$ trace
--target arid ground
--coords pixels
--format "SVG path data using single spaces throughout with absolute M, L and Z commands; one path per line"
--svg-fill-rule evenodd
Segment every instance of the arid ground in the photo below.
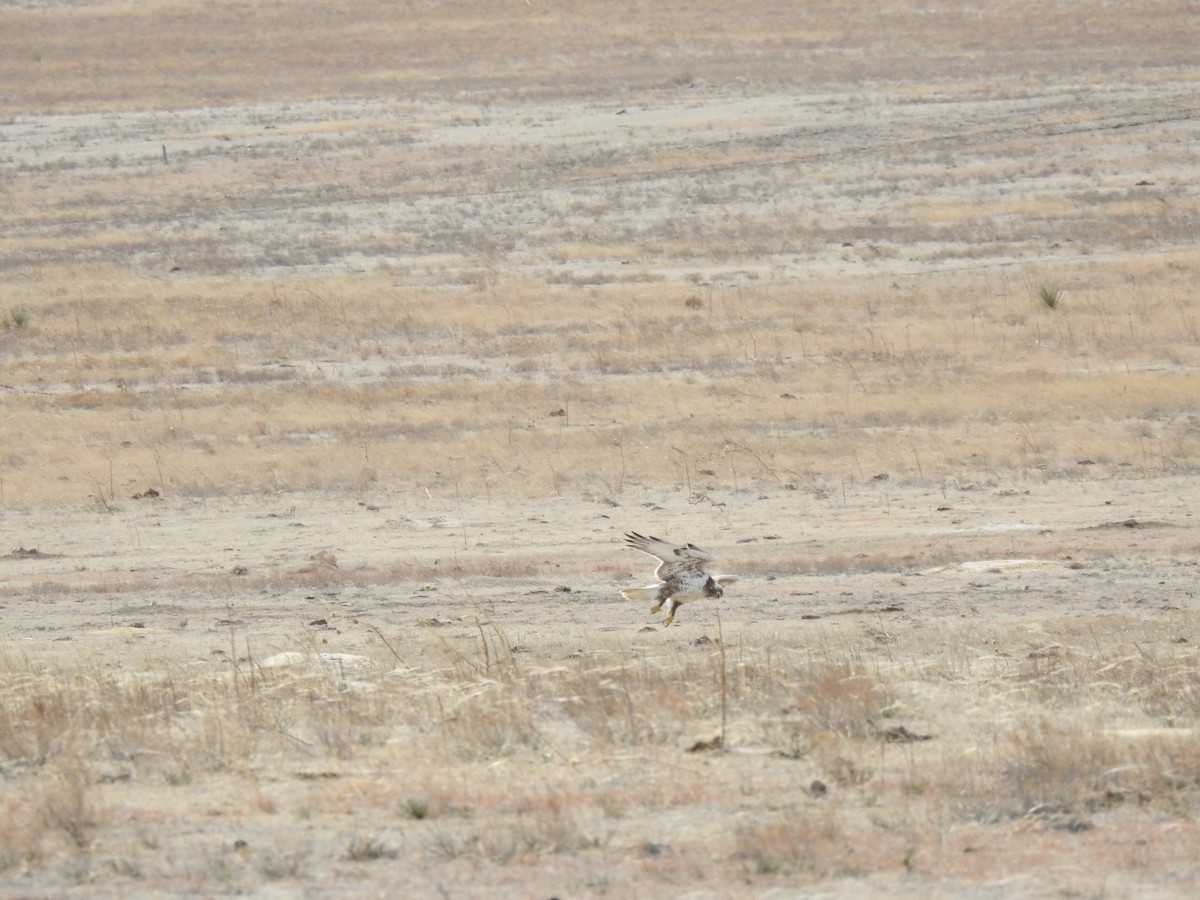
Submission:
M 648 2 L 29 2 L 0 3 L 0 896 L 73 897 L 258 894 L 275 897 L 1191 897 L 1200 889 L 1200 244 L 1200 76 L 1195 2 Z M 618 592 L 649 581 L 653 562 L 621 543 L 630 529 L 703 545 L 741 579 L 718 601 L 685 605 L 672 626 Z

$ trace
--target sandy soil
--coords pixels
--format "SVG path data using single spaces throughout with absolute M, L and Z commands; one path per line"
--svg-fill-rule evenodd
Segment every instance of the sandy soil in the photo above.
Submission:
M 1 559 L 8 664 L 68 672 L 81 661 L 112 673 L 172 671 L 219 679 L 234 669 L 306 672 L 315 664 L 352 690 L 369 690 L 400 673 L 438 672 L 448 644 L 476 655 L 483 627 L 503 633 L 524 670 L 553 672 L 579 658 L 623 654 L 683 670 L 708 658 L 720 637 L 736 656 L 769 645 L 784 653 L 826 653 L 830 647 L 901 668 L 944 664 L 948 648 L 973 673 L 989 659 L 1051 660 L 1096 640 L 1155 652 L 1196 632 L 1196 489 L 1193 477 L 1129 479 L 1091 472 L 1077 480 L 998 482 L 940 491 L 874 480 L 827 494 L 805 490 L 684 492 L 644 488 L 609 497 L 495 501 L 383 492 L 359 498 L 309 493 L 263 501 L 233 498 L 120 500 L 112 512 L 57 510 L 7 516 L 6 532 L 22 549 Z M 726 737 L 731 753 L 705 760 L 682 751 L 719 733 L 716 718 L 681 721 L 682 730 L 658 751 L 597 752 L 546 729 L 542 750 L 451 766 L 319 753 L 263 753 L 171 789 L 175 814 L 144 763 L 100 763 L 95 802 L 108 811 L 103 837 L 84 866 L 46 879 L 11 870 L 4 893 L 20 895 L 37 883 L 80 897 L 117 889 L 107 869 L 139 859 L 136 878 L 120 892 L 178 892 L 181 875 L 201 894 L 248 887 L 275 896 L 434 892 L 461 897 L 626 893 L 677 895 L 679 879 L 693 884 L 687 896 L 771 895 L 770 882 L 818 885 L 833 896 L 1055 896 L 1086 884 L 1119 895 L 1179 896 L 1197 873 L 1185 863 L 1197 835 L 1185 824 L 1137 824 L 1093 812 L 1073 837 L 1074 816 L 950 828 L 938 840 L 869 838 L 873 863 L 854 864 L 852 844 L 840 844 L 844 874 L 828 878 L 751 877 L 740 888 L 709 869 L 695 847 L 725 847 L 747 816 L 800 802 L 812 817 L 855 808 L 855 790 L 834 788 L 830 806 L 805 787 L 825 776 L 818 757 L 781 758 L 779 725 L 735 713 Z M 685 606 L 670 629 L 617 592 L 648 574 L 643 558 L 618 544 L 623 528 L 662 529 L 700 541 L 720 554 L 722 570 L 744 574 L 720 602 Z M 601 842 L 595 850 L 546 853 L 555 843 L 538 832 L 534 851 L 476 859 L 466 850 L 492 805 L 548 803 Z M 963 745 L 959 701 L 927 695 L 895 724 L 939 739 L 889 756 L 904 768 L 941 765 Z M 1170 876 L 1151 881 L 1123 864 L 1101 874 L 1070 863 L 1085 843 L 1091 852 L 1141 855 Z M 633 795 L 680 792 L 651 813 L 620 812 L 596 822 L 576 805 L 597 792 L 618 808 Z M 471 812 L 456 813 L 448 800 L 432 822 L 404 823 L 412 796 L 471 797 Z M 873 874 L 875 855 L 905 856 L 934 877 Z M 377 840 L 383 857 L 370 864 L 347 862 L 347 846 Z M 1106 715 L 1110 728 L 1145 729 L 1144 718 Z M 1019 714 L 1002 706 L 973 710 L 993 722 Z M 896 799 L 879 798 L 876 816 L 893 815 Z M 140 810 L 125 823 L 118 809 Z
M 1190 4 L 880 5 L 753 3 L 733 22 L 725 5 L 633 4 L 628 16 L 536 0 L 514 14 L 448 4 L 277 6 L 204 5 L 0 4 L 0 109 L 0 364 L 0 700 L 0 896 L 255 895 L 278 897 L 1194 896 L 1199 881 L 1200 701 L 1198 326 L 1197 91 Z M 650 565 L 620 542 L 630 529 L 703 545 L 743 579 L 718 602 L 686 605 L 670 628 L 619 591 L 647 581 Z M 736 464 L 705 467 L 731 445 L 721 416 L 757 409 Z M 436 411 L 496 391 L 494 420 L 467 405 L 449 445 Z M 386 400 L 415 424 L 390 432 L 369 418 Z M 1039 308 L 1038 288 L 1064 288 L 1067 315 Z M 834 430 L 842 444 L 817 455 L 795 448 Z M 549 463 L 530 449 L 566 445 Z
M 32 170 L 12 200 L 44 198 L 14 213 L 5 266 L 102 264 L 115 253 L 144 272 L 273 276 L 388 269 L 403 284 L 449 285 L 480 277 L 502 258 L 504 273 L 585 284 L 657 280 L 731 284 L 883 273 L 904 283 L 982 266 L 997 272 L 1031 256 L 1043 272 L 1138 250 L 1147 259 L 1177 249 L 1157 239 L 1190 219 L 1190 159 L 1183 146 L 1194 128 L 1191 82 L 1184 79 L 1109 88 L 1067 83 L 1036 93 L 998 94 L 976 85 L 882 85 L 842 92 L 754 93 L 709 87 L 572 103 L 519 102 L 309 101 L 209 109 L 11 118 L 11 163 Z M 44 201 L 78 178 L 92 205 Z M 50 241 L 66 231 L 93 235 L 93 247 Z M 113 219 L 113 209 L 136 195 L 139 214 Z
M 1088 479 L 973 485 L 951 490 L 895 485 L 884 479 L 823 496 L 800 490 L 704 492 L 702 498 L 675 490 L 631 490 L 617 497 L 493 501 L 396 494 L 361 497 L 301 494 L 271 500 L 162 498 L 121 501 L 113 512 L 69 510 L 7 517 L 12 552 L 1 558 L 6 586 L 29 594 L 5 607 L 11 647 L 40 660 L 76 656 L 83 641 L 89 650 L 184 654 L 197 661 L 228 648 L 231 631 L 255 642 L 258 653 L 297 649 L 293 630 L 322 617 L 339 627 L 327 639 L 338 651 L 359 652 L 377 640 L 367 626 L 402 630 L 416 617 L 458 624 L 459 635 L 473 639 L 479 607 L 527 642 L 541 631 L 561 641 L 596 628 L 635 635 L 658 621 L 618 595 L 620 589 L 646 577 L 648 560 L 622 547 L 624 530 L 680 530 L 720 555 L 722 570 L 747 576 L 718 603 L 686 607 L 666 638 L 683 642 L 713 631 L 718 609 L 729 633 L 895 607 L 888 616 L 915 623 L 986 614 L 990 620 L 1024 622 L 1033 633 L 1041 619 L 1134 612 L 1162 615 L 1194 609 L 1197 487 L 1193 478 Z M 523 574 L 507 577 L 488 574 L 517 566 Z

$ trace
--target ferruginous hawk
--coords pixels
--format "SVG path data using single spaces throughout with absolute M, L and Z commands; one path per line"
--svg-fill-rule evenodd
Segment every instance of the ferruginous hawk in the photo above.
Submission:
M 645 536 L 635 532 L 625 534 L 626 544 L 661 561 L 654 575 L 658 580 L 655 584 L 620 591 L 629 600 L 654 600 L 650 613 L 658 613 L 667 600 L 671 605 L 664 624 L 668 626 L 673 622 L 676 611 L 683 603 L 702 598 L 720 598 L 723 594 L 723 587 L 740 579 L 735 575 L 711 575 L 707 565 L 717 559 L 715 555 L 693 544 L 676 545 L 653 536 Z

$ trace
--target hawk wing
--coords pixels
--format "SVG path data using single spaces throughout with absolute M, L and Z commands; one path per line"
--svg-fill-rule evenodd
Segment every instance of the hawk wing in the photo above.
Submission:
M 685 573 L 700 575 L 707 573 L 706 564 L 715 560 L 715 555 L 691 543 L 677 545 L 653 536 L 645 536 L 635 532 L 625 534 L 626 544 L 661 561 L 655 573 L 656 577 L 664 581 L 674 575 Z

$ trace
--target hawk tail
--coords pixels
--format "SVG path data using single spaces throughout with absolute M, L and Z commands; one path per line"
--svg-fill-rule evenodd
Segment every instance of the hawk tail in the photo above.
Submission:
M 625 589 L 621 591 L 622 595 L 629 600 L 657 600 L 661 585 L 655 585 Z

